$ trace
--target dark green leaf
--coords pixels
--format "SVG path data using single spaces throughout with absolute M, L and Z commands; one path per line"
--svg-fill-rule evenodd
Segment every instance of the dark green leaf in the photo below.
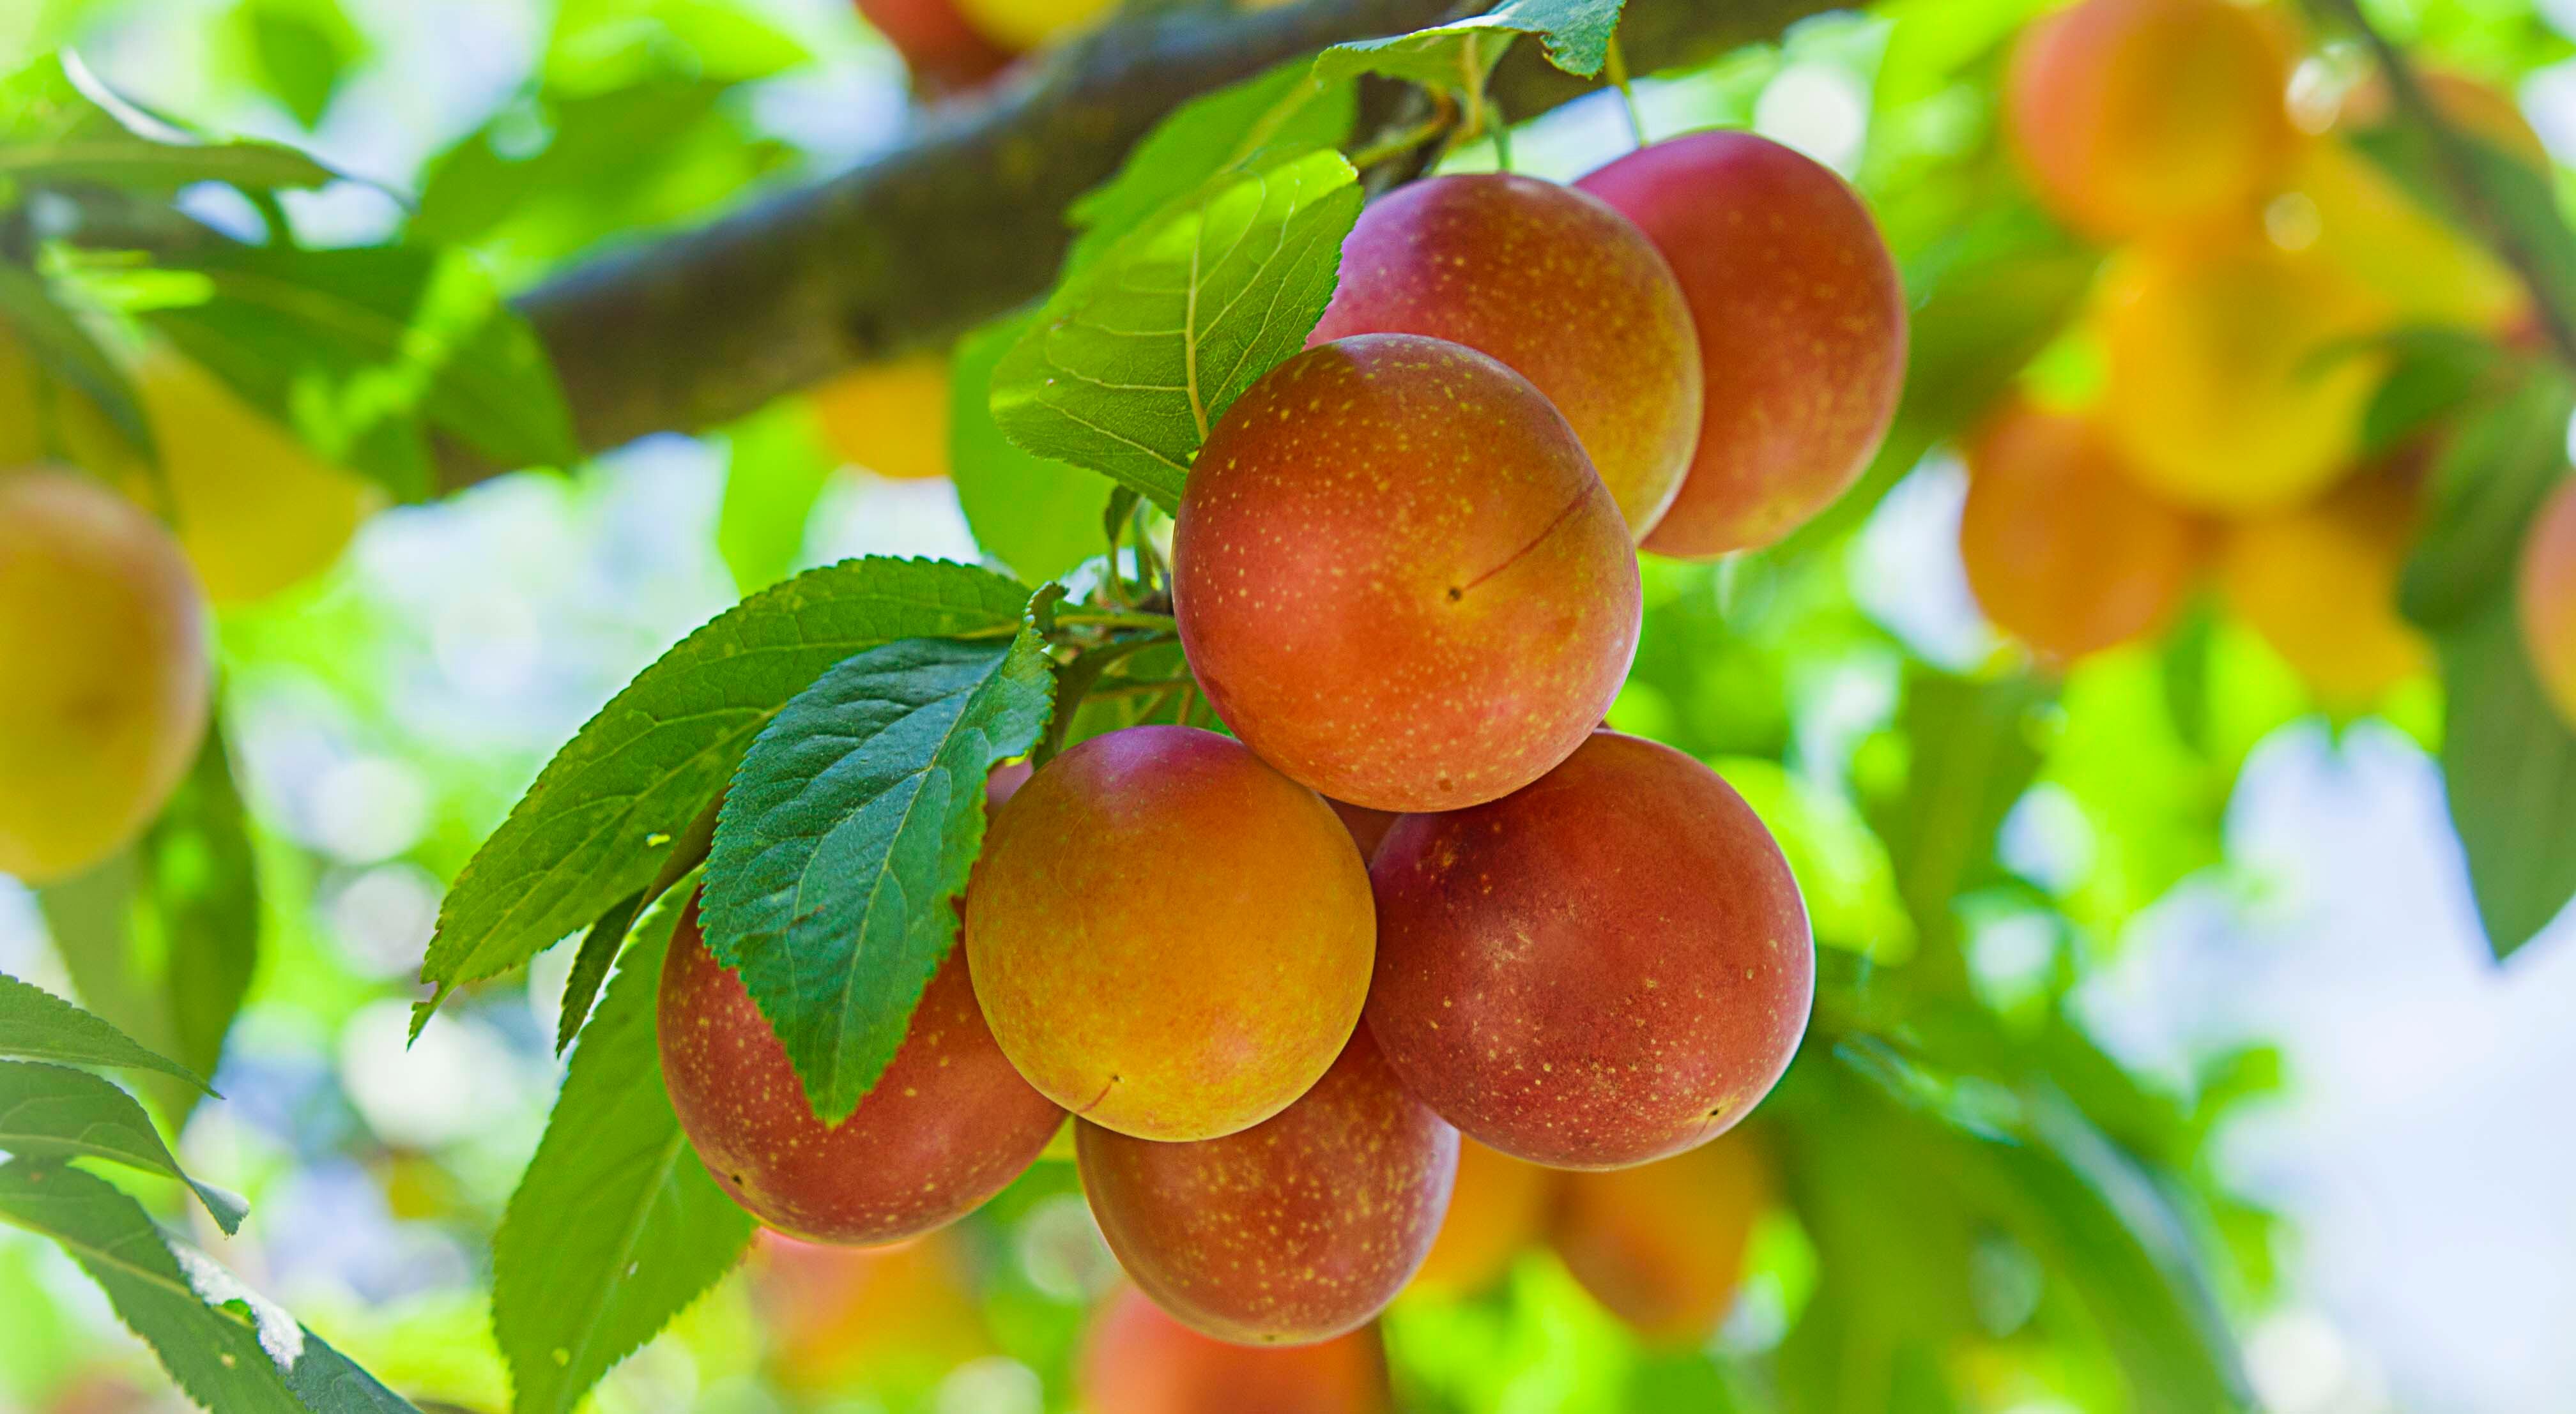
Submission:
M 983 836 L 983 784 L 992 767 L 1034 745 L 1051 712 L 1053 678 L 1042 640 L 1031 627 L 1009 642 L 903 641 L 862 652 L 839 664 L 786 706 L 746 754 L 719 818 L 700 917 L 709 946 L 742 980 L 782 1040 L 818 1115 L 835 1124 L 853 1110 L 894 1056 L 923 988 L 955 940 L 955 908 Z
M 149 1070 L 177 1078 L 205 1091 L 205 1082 L 186 1067 L 144 1048 L 111 1024 L 38 987 L 0 973 L 0 1055 L 86 1066 Z
M 348 69 L 362 56 L 365 46 L 362 36 L 330 0 L 253 0 L 235 12 L 261 85 L 279 98 L 307 130 L 317 127 Z
M 1097 510 L 1113 488 L 1090 470 L 1032 455 L 1007 439 L 993 420 L 988 393 L 997 363 L 1029 327 L 1030 319 L 1021 316 L 988 326 L 961 339 L 954 354 L 951 419 L 951 468 L 959 502 L 980 549 L 1032 584 L 1057 578 L 1102 552 L 1104 542 L 1097 525 Z
M 1602 70 L 1625 0 L 1505 0 L 1487 13 L 1400 36 L 1341 44 L 1326 50 L 1315 63 L 1318 76 L 1344 81 L 1366 72 L 1380 74 L 1448 92 L 1481 91 L 1485 76 L 1518 34 L 1538 35 L 1551 64 L 1578 77 L 1592 77 Z
M 1145 223 L 1063 285 L 1026 336 L 1000 360 L 993 385 L 993 414 L 1007 436 L 1036 455 L 1098 470 L 1175 509 L 1190 460 L 1212 425 L 1251 382 L 1300 348 L 1333 294 L 1341 246 L 1362 204 L 1354 170 L 1338 152 L 1317 151 L 1208 183 L 1169 216 Z
M 2372 342 L 2395 360 L 2365 413 L 2362 436 L 2364 455 L 2382 455 L 2469 402 L 2483 383 L 2495 376 L 2506 355 L 2497 346 L 2472 332 L 2444 326 L 2415 326 Z
M 506 465 L 567 465 L 578 456 L 565 403 L 544 350 L 534 334 L 466 255 L 402 246 L 309 251 L 221 244 L 169 257 L 163 264 L 204 277 L 207 298 L 147 311 L 153 326 L 255 405 L 294 429 L 328 458 L 374 477 L 400 498 L 419 499 L 430 487 L 428 450 L 415 420 L 444 430 Z
M 570 934 L 655 877 L 676 840 L 722 790 L 750 742 L 791 698 L 849 655 L 904 638 L 1013 631 L 1029 595 L 1014 581 L 970 566 L 921 560 L 865 559 L 819 568 L 751 597 L 688 636 L 622 690 L 550 762 L 508 818 L 468 863 L 447 895 L 422 973 L 444 995 L 456 985 L 505 972 Z
M 685 893 L 670 895 L 643 923 L 576 1049 L 549 1124 L 494 1238 L 494 1335 L 511 1368 L 516 1414 L 569 1414 L 607 1370 L 649 1338 L 725 1273 L 752 1239 L 754 1221 L 719 1189 L 683 1136 L 662 1079 L 655 1033 L 655 1002 L 663 960 Z
M 2471 887 L 2491 950 L 2499 959 L 2509 956 L 2550 924 L 2576 893 L 2576 735 L 2553 710 L 2529 664 L 2510 594 L 2491 596 L 2473 618 L 2443 625 L 2434 635 L 2448 707 L 2441 756 L 2451 816 L 2465 855 Z
M 642 890 L 609 907 L 585 934 L 572 969 L 565 980 L 557 1026 L 556 1052 L 567 1049 L 587 1018 L 600 987 L 624 944 L 633 920 L 645 902 Z
M 2508 595 L 2525 528 L 2542 498 L 2564 473 L 2570 409 L 2576 406 L 2576 389 L 2562 372 L 2537 367 L 2517 388 L 2463 424 L 2435 466 L 2428 490 L 2429 520 L 2402 580 L 2400 602 L 2406 616 L 2433 630 L 2478 619 L 2492 602 Z
M 190 1186 L 225 1233 L 235 1233 L 247 1209 L 238 1195 L 198 1182 L 184 1173 L 141 1106 L 121 1088 L 87 1072 L 54 1065 L 0 1061 L 0 1152 L 28 1160 L 96 1159 L 174 1178 Z
M 44 280 L 22 265 L 0 259 L 0 334 L 11 332 L 33 355 L 37 366 L 60 387 L 91 404 L 126 443 L 157 467 L 157 452 L 149 424 L 130 380 L 78 319 L 54 301 Z
M 107 93 L 94 77 L 59 56 L 45 56 L 0 82 L 0 183 L 56 184 L 91 183 L 164 194 L 199 182 L 214 181 L 254 190 L 317 187 L 338 179 L 338 175 L 310 157 L 280 144 L 249 141 L 199 141 L 157 116 L 146 114 Z
M 400 1414 L 414 1409 L 279 1308 L 255 1294 L 201 1253 L 162 1235 L 139 1204 L 103 1180 L 75 1168 L 36 1165 L 22 1159 L 0 1166 L 0 1219 L 58 1242 L 102 1289 L 123 1322 L 147 1342 L 182 1390 L 205 1408 L 238 1414 Z

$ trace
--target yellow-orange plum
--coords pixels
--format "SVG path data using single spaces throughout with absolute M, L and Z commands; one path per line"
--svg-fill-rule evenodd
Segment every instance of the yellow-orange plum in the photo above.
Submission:
M 1449 1208 L 1431 1248 L 1413 1278 L 1413 1288 L 1450 1295 L 1468 1295 L 1491 1286 L 1505 1275 L 1516 1255 L 1541 1239 L 1562 1174 L 1463 1138 Z
M 1526 377 L 1565 415 L 1636 538 L 1651 532 L 1678 491 L 1698 441 L 1703 393 L 1698 343 L 1689 308 L 1666 260 L 1634 224 L 1590 194 L 1552 182 L 1505 174 L 1460 174 L 1405 185 L 1368 205 L 1344 244 L 1339 286 L 1309 342 L 1315 345 L 1355 334 L 1397 332 L 1443 338 L 1487 353 Z
M 1367 1023 L 1409 1089 L 1469 1136 L 1517 1157 L 1557 1167 L 1612 1169 L 1695 1148 L 1740 1121 L 1782 1075 L 1805 1029 L 1813 991 L 1814 955 L 1805 906 L 1778 844 L 1738 794 L 1706 766 L 1668 747 L 1605 730 L 1538 782 L 1497 802 L 1452 813 L 1406 816 L 1386 838 L 1372 867 L 1382 931 Z
M 966 20 L 956 0 L 855 0 L 860 13 L 902 57 L 917 89 L 933 96 L 974 88 L 1007 66 L 1015 55 Z
M 814 1112 L 779 1040 L 736 973 L 722 966 L 702 939 L 694 897 L 679 919 L 665 959 L 658 998 L 657 1029 L 665 1082 L 684 1131 L 719 1187 L 771 1228 L 810 1241 L 863 1245 L 893 1242 L 936 1229 L 979 1206 L 1034 1162 L 1062 1121 L 1061 1111 L 1021 1079 L 1000 1051 L 979 1012 L 963 951 L 952 952 L 927 984 L 900 1046 L 880 1079 L 845 1121 L 828 1127 Z
M 811 397 L 826 445 L 840 459 L 891 480 L 937 479 L 949 475 L 950 362 L 945 354 L 923 354 L 854 369 L 816 388 Z
M 1906 303 L 1895 265 L 1868 209 L 1839 175 L 1792 149 L 1750 133 L 1713 130 L 1660 142 L 1616 160 L 1577 183 L 1634 221 L 1665 256 L 1681 285 L 1698 332 L 1705 397 L 1699 442 L 1682 488 L 1643 546 L 1660 555 L 1701 558 L 1772 544 L 1839 497 L 1863 471 L 1888 431 L 1903 383 L 1907 336 Z
M 2046 660 L 2061 663 L 2152 633 L 2166 622 L 2188 594 L 2204 557 L 2206 536 L 2198 520 L 2150 496 L 2123 470 L 2104 430 L 2088 417 L 2044 411 L 2016 403 L 1992 419 L 1966 450 L 1970 481 L 1960 525 L 1960 551 L 1970 586 L 1987 618 Z
M 1126 1272 L 1157 1304 L 1190 1327 L 1222 1339 L 1251 1344 L 1304 1344 L 1344 1334 L 1372 1318 L 1398 1295 L 1429 1249 L 1448 1205 L 1458 1155 L 1458 1133 L 1402 1088 L 1366 1028 L 1360 1028 L 1325 1075 L 1283 1112 L 1246 1131 L 1210 1140 L 1158 1144 L 1078 1121 L 1076 1142 L 1083 1184 L 1101 1231 Z
M 2402 477 L 2382 469 L 2354 476 L 2314 503 L 2278 514 L 2231 524 L 2218 555 L 2218 584 L 2229 605 L 2283 657 L 2327 708 L 2348 711 L 2369 708 L 2400 682 L 2427 669 L 2432 658 L 2424 637 L 2397 610 L 2398 580 L 2419 520 L 2415 494 Z
M 2517 585 L 2519 619 L 2528 658 L 2547 696 L 2570 727 L 2576 729 L 2576 480 L 2563 481 L 2544 503 L 2528 531 L 2520 558 Z
M 1296 354 L 1260 380 L 1231 407 L 1201 450 L 1181 500 L 1174 539 L 1174 606 L 1188 662 L 1220 718 L 1266 762 L 1336 800 L 1387 811 L 1446 810 L 1493 799 L 1535 779 L 1575 749 L 1615 697 L 1634 652 L 1642 608 L 1638 570 L 1625 525 L 1567 422 L 1528 381 L 1491 357 L 1446 341 L 1403 333 L 1351 337 Z
M 2225 217 L 2254 203 L 2293 151 L 2297 138 L 2286 105 L 2290 58 L 2280 36 L 2244 6 L 2225 0 L 2084 0 L 2028 26 L 2014 47 L 2005 84 L 2004 129 L 2037 194 L 2056 214 L 2097 237 L 2118 238 Z
M 1391 1406 L 1383 1344 L 1374 1326 L 1307 1346 L 1261 1348 L 1221 1341 L 1180 1324 L 1133 1287 L 1123 1287 L 1099 1310 L 1085 1339 L 1076 1378 L 1085 1414 L 1384 1414 Z
M 1346 829 L 1325 802 L 1223 736 L 1186 727 L 1140 726 L 1092 738 L 1064 752 L 1025 782 L 993 821 L 965 899 L 965 939 L 979 998 L 1001 1048 L 1040 1091 L 1095 1124 L 1150 1140 L 1208 1139 L 1247 1128 L 1283 1110 L 1323 1074 L 1352 1032 L 1369 982 L 1375 928 L 1366 869 Z
M 1092 23 L 1113 9 L 1118 0 L 958 0 L 959 8 L 972 25 L 996 43 L 1014 50 L 1030 50 Z
M 206 728 L 212 672 L 201 593 L 178 544 L 158 522 L 93 478 L 51 469 L 0 469 L 0 871 L 31 885 L 53 882 L 94 865 L 131 840 L 160 811 L 194 759 Z
M 1739 1131 L 1685 1154 L 1616 1172 L 1567 1174 L 1550 1224 L 1549 1241 L 1581 1286 L 1650 1343 L 1685 1344 L 1707 1340 L 1735 1301 L 1753 1228 L 1771 1201 L 1768 1162 L 1752 1137 Z

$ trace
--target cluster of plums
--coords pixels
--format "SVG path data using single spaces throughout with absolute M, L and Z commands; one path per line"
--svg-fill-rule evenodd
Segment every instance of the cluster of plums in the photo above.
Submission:
M 2109 250 L 2068 343 L 2099 366 L 2093 381 L 2037 378 L 1994 410 L 1964 446 L 1970 477 L 1959 542 L 1969 582 L 1988 617 L 2044 659 L 2061 664 L 2160 632 L 2206 581 L 2330 709 L 2366 710 L 2431 664 L 2429 645 L 2397 612 L 2396 582 L 2417 535 L 2430 435 L 2382 451 L 2364 448 L 2365 417 L 2391 367 L 2380 340 L 2395 328 L 2438 325 L 2515 343 L 2529 337 L 2533 304 L 2520 279 L 2364 155 L 2353 142 L 2389 121 L 2390 94 L 2376 76 L 2339 74 L 2331 53 L 2311 54 L 2292 8 L 2210 0 L 2085 0 L 2037 19 L 2015 43 L 2004 93 L 2004 133 L 2035 198 L 2070 228 Z M 2522 619 L 2534 664 L 2576 724 L 2576 490 L 2534 526 L 2524 559 Z M 2436 109 L 2472 140 L 2545 171 L 2549 156 L 2508 95 L 2438 68 L 2419 77 Z
M 1232 737 L 1185 726 L 1137 725 L 995 774 L 993 817 L 961 906 L 963 945 L 934 975 L 889 1070 L 841 1126 L 819 1123 L 766 1022 L 684 913 L 664 968 L 659 1021 L 666 1079 L 684 1127 L 716 1179 L 764 1222 L 808 1240 L 885 1243 L 945 1224 L 996 1192 L 1045 1150 L 1068 1113 L 1091 1211 L 1136 1286 L 1191 1328 L 1243 1344 L 1319 1342 L 1367 1322 L 1421 1265 L 1450 1202 L 1462 1134 L 1515 1159 L 1568 1170 L 1617 1170 L 1690 1151 L 1735 1125 L 1781 1076 L 1807 1024 L 1814 965 L 1805 907 L 1778 846 L 1745 802 L 1704 765 L 1664 746 L 1597 728 L 1632 659 L 1641 616 L 1637 547 L 1701 557 L 1774 541 L 1844 490 L 1884 436 L 1902 373 L 1905 311 L 1874 223 L 1842 180 L 1793 151 L 1745 133 L 1708 132 L 1642 149 L 1572 188 L 1505 175 L 1443 176 L 1372 204 L 1346 243 L 1339 289 L 1307 349 L 1262 377 L 1219 420 L 1196 459 L 1172 532 L 1173 611 L 1190 669 Z

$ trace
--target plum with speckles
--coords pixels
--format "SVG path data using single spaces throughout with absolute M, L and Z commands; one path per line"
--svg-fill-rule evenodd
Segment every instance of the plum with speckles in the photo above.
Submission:
M 1806 1027 L 1813 992 L 1814 954 L 1804 902 L 1776 841 L 1737 793 L 1698 761 L 1661 745 L 1604 730 L 1535 784 L 1484 807 L 1399 821 L 1372 865 L 1381 937 L 1366 1022 L 1409 1090 L 1473 1138 L 1516 1157 L 1567 1169 L 1612 1169 L 1676 1154 L 1711 1139 L 1743 1118 L 1783 1073 Z
M 1713 130 L 1663 141 L 1616 160 L 1577 183 L 1635 222 L 1671 263 L 1699 330 L 1705 413 L 1692 466 L 1669 510 L 1643 543 L 1650 552 L 1681 558 L 1704 558 L 1774 543 L 1838 498 L 1866 468 L 1893 420 L 1906 362 L 1907 318 L 1903 288 L 1884 240 L 1860 197 L 1834 172 L 1788 147 L 1746 132 Z
M 1217 1338 L 1250 1344 L 1303 1344 L 1343 1334 L 1372 1318 L 1399 1294 L 1429 1250 L 1448 1205 L 1459 1152 L 1458 1132 L 1406 1092 L 1363 1027 L 1314 1087 L 1282 1113 L 1240 1134 L 1194 1143 L 1158 1145 L 1078 1121 L 1076 1145 L 1082 1179 L 1100 1229 L 1125 1270 L 1158 1305 L 1188 1326 Z
M 680 917 L 666 957 L 658 997 L 658 1035 L 664 1078 L 681 1126 L 718 1185 L 768 1227 L 807 1241 L 861 1245 L 895 1242 L 941 1227 L 980 1205 L 1034 1162 L 1062 1122 L 1062 1111 L 1023 1080 L 996 1046 L 977 1006 L 963 950 L 952 952 L 927 985 L 900 1048 L 874 1088 L 842 1124 L 827 1127 L 814 1113 L 779 1040 L 736 974 L 722 966 L 702 940 L 694 898 Z
M 1344 245 L 1339 285 L 1309 344 L 1365 333 L 1404 332 L 1447 339 L 1491 355 L 1532 381 L 1571 424 L 1636 538 L 1651 532 L 1680 487 L 1698 440 L 1703 398 L 1698 341 L 1688 306 L 1666 260 L 1635 225 L 1595 197 L 1556 183 L 1506 173 L 1448 175 L 1404 186 L 1368 204 Z
M 965 941 L 983 1010 L 1003 1051 L 1040 1092 L 1100 1125 L 1151 1140 L 1202 1140 L 1244 1129 L 1279 1112 L 1323 1075 L 1356 1025 L 1371 973 L 1375 927 L 1366 867 L 1345 827 L 1321 798 L 1263 763 L 1240 743 L 1198 728 L 1140 725 L 1080 742 L 1031 776 L 993 821 L 966 895 Z
M 1456 344 L 1411 334 L 1358 335 L 1302 352 L 1271 371 L 1232 406 L 1201 450 L 1181 501 L 1174 539 L 1175 614 L 1188 661 L 1218 715 L 1250 748 L 1287 775 L 1339 801 L 1387 811 L 1450 810 L 1497 798 L 1537 778 L 1578 746 L 1616 694 L 1635 651 L 1641 608 L 1639 575 L 1625 525 L 1567 422 L 1527 380 L 1492 358 Z

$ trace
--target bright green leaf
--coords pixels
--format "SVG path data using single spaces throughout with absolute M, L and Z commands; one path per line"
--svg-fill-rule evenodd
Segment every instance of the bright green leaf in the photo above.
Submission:
M 221 182 L 253 190 L 318 187 L 338 179 L 338 174 L 306 155 L 279 144 L 251 141 L 202 141 L 108 93 L 93 75 L 58 56 L 45 56 L 0 82 L 0 183 L 107 185 L 150 194 L 166 194 L 199 182 Z
M 963 513 L 980 549 L 1032 584 L 1058 578 L 1105 549 L 1098 513 L 1111 488 L 1090 470 L 1032 455 L 1007 439 L 993 419 L 987 394 L 997 364 L 1028 328 L 1028 318 L 1012 318 L 967 335 L 955 348 L 951 397 L 951 473 Z
M 729 1270 L 753 1236 L 753 1219 L 716 1186 L 679 1127 L 662 1078 L 655 1031 L 655 1003 L 663 959 L 685 895 L 674 894 L 643 923 L 574 1053 L 553 1114 L 494 1238 L 493 1331 L 511 1369 L 516 1414 L 569 1414 L 608 1369 L 641 1345 Z
M 1216 420 L 1252 382 L 1301 347 L 1333 293 L 1341 245 L 1362 205 L 1354 169 L 1339 153 L 1319 150 L 1203 189 L 1170 218 L 1144 224 L 1061 287 L 1031 331 L 999 361 L 993 387 L 993 415 L 1010 439 L 1036 455 L 1098 470 L 1175 509 L 1190 461 Z
M 1053 675 L 1039 635 L 1030 627 L 1012 641 L 906 640 L 853 655 L 792 701 L 751 747 L 727 797 L 716 833 L 701 916 L 709 946 L 742 980 L 781 1038 L 818 1116 L 836 1124 L 854 1109 L 899 1048 L 918 996 L 955 941 L 955 907 L 983 838 L 983 783 L 992 767 L 1034 745 L 1052 710 Z
M 0 260 L 0 336 L 13 333 L 55 385 L 92 405 L 129 446 L 144 454 L 151 465 L 157 466 L 157 450 L 147 418 L 130 380 L 79 319 L 55 300 L 44 279 L 18 263 Z
M 0 973 L 0 1055 L 86 1066 L 147 1070 L 173 1076 L 203 1090 L 206 1083 L 186 1067 L 144 1048 L 106 1021 L 38 987 Z
M 239 1196 L 199 1182 L 185 1174 L 140 1105 L 123 1090 L 93 1074 L 60 1066 L 22 1062 L 0 1062 L 0 1152 L 28 1160 L 96 1159 L 178 1179 L 196 1192 L 225 1234 L 235 1233 L 247 1210 Z
M 1399 36 L 1340 44 L 1324 51 L 1315 64 L 1318 77 L 1344 81 L 1365 73 L 1379 74 L 1447 92 L 1481 92 L 1485 78 L 1517 34 L 1538 35 L 1551 64 L 1578 77 L 1592 77 L 1602 70 L 1625 0 L 1505 0 L 1487 13 Z
M 752 594 L 789 576 L 803 556 L 810 513 L 839 464 L 824 448 L 811 399 L 785 398 L 726 428 L 721 437 L 727 453 L 727 471 L 716 531 L 717 547 L 740 593 Z
M 444 901 L 422 974 L 441 991 L 513 968 L 578 929 L 654 878 L 676 841 L 725 785 L 751 742 L 785 704 L 837 661 L 898 639 L 1013 630 L 1029 592 L 1014 581 L 974 567 L 933 561 L 871 558 L 816 569 L 753 596 L 694 632 L 642 672 L 560 749 L 507 819 L 467 864 Z

